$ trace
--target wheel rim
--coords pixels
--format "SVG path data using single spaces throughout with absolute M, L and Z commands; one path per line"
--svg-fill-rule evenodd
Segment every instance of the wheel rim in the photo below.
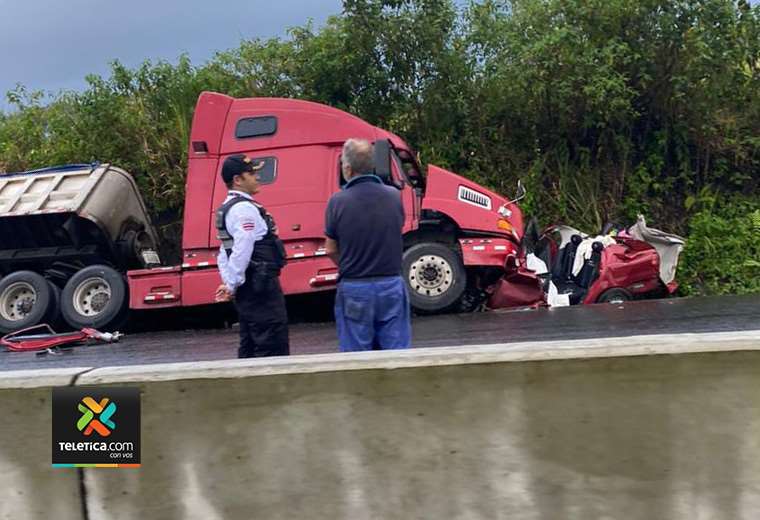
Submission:
M 433 297 L 442 295 L 450 288 L 454 281 L 454 276 L 451 264 L 443 257 L 436 255 L 424 255 L 413 262 L 410 267 L 409 278 L 411 289 L 416 293 L 423 296 Z
M 0 296 L 0 314 L 6 321 L 20 321 L 26 318 L 32 311 L 37 300 L 37 293 L 33 286 L 26 282 L 16 282 L 7 287 Z
M 110 284 L 104 278 L 98 277 L 90 277 L 81 282 L 74 292 L 73 297 L 73 306 L 75 311 L 80 315 L 90 317 L 96 316 L 103 312 L 110 302 L 112 293 Z
M 625 294 L 616 291 L 602 296 L 601 302 L 605 303 L 616 304 L 621 304 L 626 302 L 632 299 Z

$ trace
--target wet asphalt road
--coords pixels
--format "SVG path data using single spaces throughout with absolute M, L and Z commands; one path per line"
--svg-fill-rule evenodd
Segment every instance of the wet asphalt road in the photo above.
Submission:
M 624 304 L 602 304 L 551 309 L 505 310 L 468 314 L 416 317 L 413 322 L 413 343 L 415 347 L 449 346 L 529 341 L 615 337 L 650 334 L 714 332 L 757 330 L 760 342 L 760 296 L 755 295 L 637 301 Z M 45 368 L 114 366 L 227 359 L 235 358 L 238 339 L 237 328 L 227 329 L 164 331 L 132 334 L 125 337 L 119 343 L 110 345 L 91 345 L 74 348 L 62 354 L 39 356 L 26 352 L 0 352 L 0 371 Z M 312 354 L 338 351 L 334 323 L 296 323 L 290 329 L 292 354 Z

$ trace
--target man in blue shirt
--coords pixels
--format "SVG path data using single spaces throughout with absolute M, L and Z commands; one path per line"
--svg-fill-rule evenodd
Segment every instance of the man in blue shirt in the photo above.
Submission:
M 345 142 L 342 152 L 342 173 L 346 183 L 342 191 L 331 196 L 326 211 L 326 253 L 339 265 L 339 280 L 335 306 L 335 316 L 340 347 L 341 351 L 409 348 L 411 343 L 410 311 L 407 290 L 401 275 L 403 244 L 402 232 L 404 213 L 399 190 L 382 183 L 381 179 L 373 174 L 373 145 L 362 139 L 350 139 Z
M 240 336 L 240 346 L 238 352 L 239 358 L 285 355 L 289 354 L 288 324 L 284 297 L 279 281 L 279 273 L 285 262 L 284 248 L 277 234 L 276 225 L 271 215 L 251 197 L 260 190 L 256 172 L 263 167 L 263 162 L 255 165 L 244 154 L 229 156 L 223 163 L 221 176 L 229 190 L 228 195 L 223 204 L 216 212 L 216 225 L 218 237 L 222 243 L 217 259 L 220 273 L 223 283 L 216 291 L 216 301 L 228 301 L 233 299 L 239 316 Z

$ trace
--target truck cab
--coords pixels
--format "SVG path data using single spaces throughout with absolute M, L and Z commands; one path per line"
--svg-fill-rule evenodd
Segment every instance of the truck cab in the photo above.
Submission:
M 230 155 L 242 153 L 254 161 L 265 161 L 260 174 L 261 190 L 255 198 L 273 214 L 289 260 L 280 277 L 285 295 L 334 289 L 338 279 L 337 266 L 326 256 L 324 248 L 324 212 L 330 196 L 342 188 L 340 160 L 342 145 L 349 138 L 364 138 L 376 144 L 376 172 L 399 190 L 406 217 L 403 229 L 405 246 L 403 274 L 409 288 L 412 305 L 420 311 L 441 311 L 459 303 L 467 288 L 479 291 L 490 276 L 495 282 L 502 274 L 507 256 L 516 254 L 522 231 L 522 216 L 518 207 L 511 201 L 451 172 L 431 165 L 425 177 L 411 148 L 399 137 L 340 110 L 312 102 L 289 99 L 265 98 L 235 99 L 225 95 L 207 92 L 200 95 L 194 116 L 189 153 L 182 246 L 183 264 L 175 271 L 162 273 L 163 283 L 154 283 L 155 269 L 130 272 L 131 308 L 213 304 L 214 288 L 221 282 L 215 267 L 219 246 L 214 225 L 214 212 L 228 192 L 219 174 L 222 163 Z

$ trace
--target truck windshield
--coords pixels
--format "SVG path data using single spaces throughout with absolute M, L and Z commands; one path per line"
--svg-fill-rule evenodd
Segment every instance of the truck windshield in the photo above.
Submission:
M 392 157 L 398 171 L 405 181 L 409 183 L 412 187 L 424 190 L 425 185 L 424 178 L 421 173 L 416 161 L 412 155 L 407 150 L 400 150 L 392 149 Z

